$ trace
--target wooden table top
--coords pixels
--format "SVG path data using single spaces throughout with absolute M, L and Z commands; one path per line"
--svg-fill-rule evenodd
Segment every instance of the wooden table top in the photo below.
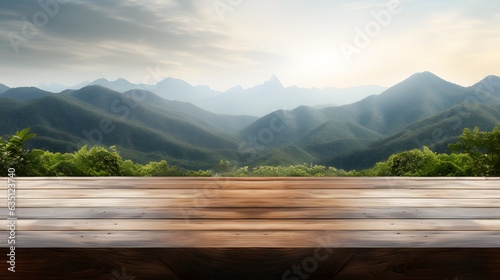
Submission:
M 322 247 L 347 248 L 500 248 L 500 178 L 380 178 L 346 177 L 320 178 L 181 178 L 174 177 L 156 178 L 121 177 L 100 178 L 17 178 L 16 209 L 17 225 L 16 246 L 20 248 L 314 248 Z M 0 178 L 0 209 L 0 219 L 7 220 L 7 178 Z M 7 247 L 8 227 L 0 227 L 0 247 Z

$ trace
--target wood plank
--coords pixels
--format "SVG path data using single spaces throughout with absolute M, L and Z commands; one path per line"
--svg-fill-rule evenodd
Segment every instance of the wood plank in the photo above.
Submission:
M 220 178 L 18 178 L 16 254 L 19 279 L 107 279 L 118 278 L 111 272 L 126 266 L 134 268 L 134 275 L 141 279 L 240 279 L 242 274 L 251 279 L 303 279 L 297 275 L 284 274 L 295 265 L 301 265 L 319 250 L 332 253 L 306 279 L 416 279 L 497 279 L 500 272 L 500 178 Z M 0 233 L 0 248 L 6 248 L 7 227 L 2 227 Z M 0 279 L 11 279 L 4 262 L 0 267 Z M 6 189 L 6 178 L 0 178 L 0 189 Z M 0 207 L 6 207 L 6 199 L 0 196 Z M 0 211 L 0 218 L 7 218 L 7 211 Z
M 266 207 L 281 207 L 285 208 L 296 207 L 366 207 L 461 207 L 465 208 L 470 207 L 478 208 L 476 207 L 497 208 L 500 204 L 500 199 L 445 199 L 423 198 L 352 198 L 326 199 L 278 199 L 257 197 L 253 198 L 237 198 L 233 199 L 217 198 L 208 199 L 201 197 L 197 197 L 190 199 L 138 198 L 97 198 L 51 199 L 19 199 L 17 202 L 17 208 L 30 207 L 100 207 L 185 207 L 189 208 L 194 207 L 202 208 L 209 207 L 253 207 L 257 208 Z M 7 200 L 0 200 L 0 208 L 7 208 Z
M 358 198 L 445 198 L 453 199 L 458 198 L 500 198 L 500 190 L 441 189 L 310 189 L 306 190 L 302 189 L 211 189 L 204 190 L 192 189 L 102 189 L 43 189 L 30 190 L 22 189 L 17 191 L 17 197 L 21 199 L 46 198 L 144 198 L 152 197 L 157 198 L 191 198 L 199 196 L 206 198 L 242 198 L 255 197 L 278 198 Z
M 364 207 L 356 208 L 341 207 L 329 208 L 247 208 L 243 207 L 219 208 L 189 208 L 185 207 L 173 208 L 144 207 L 134 208 L 99 207 L 89 208 L 64 208 L 64 210 L 54 208 L 18 208 L 15 213 L 19 219 L 138 219 L 254 219 L 369 219 L 493 219 L 500 219 L 500 208 L 467 208 L 403 207 L 368 208 Z M 0 219 L 6 219 L 8 215 L 7 211 L 0 211 Z
M 0 269 L 0 279 L 32 279 L 65 280 L 69 279 L 122 280 L 142 279 L 163 280 L 191 279 L 202 280 L 230 279 L 289 280 L 302 279 L 292 269 L 293 265 L 300 268 L 301 273 L 309 280 L 339 279 L 346 280 L 373 279 L 408 280 L 420 280 L 437 279 L 460 280 L 497 279 L 500 274 L 500 249 L 455 248 L 433 249 L 420 248 L 388 249 L 333 249 L 317 251 L 313 248 L 277 249 L 264 248 L 256 249 L 250 248 L 246 249 L 182 248 L 178 249 L 168 248 L 114 248 L 78 248 L 72 249 L 50 248 L 40 249 L 18 249 L 18 253 L 21 257 L 17 260 L 15 276 L 6 269 Z M 311 258 L 317 261 L 316 269 L 307 269 L 304 264 L 306 260 L 311 261 Z
M 121 176 L 119 177 L 16 177 L 19 179 L 34 181 L 49 181 L 53 180 L 66 181 L 107 181 L 111 182 L 118 181 L 144 181 L 144 179 L 153 182 L 159 182 L 161 183 L 166 179 L 170 181 L 184 182 L 189 181 L 238 181 L 242 182 L 247 181 L 264 181 L 268 182 L 279 181 L 295 182 L 308 181 L 314 181 L 318 182 L 325 181 L 330 181 L 332 178 L 339 181 L 351 182 L 362 181 L 377 181 L 400 180 L 421 182 L 452 181 L 475 181 L 496 181 L 500 180 L 500 177 L 400 177 L 396 176 L 384 177 L 351 177 L 347 176 L 331 177 L 170 177 L 129 177 Z M 7 179 L 7 177 L 0 177 L 0 179 Z
M 355 177 L 279 178 L 270 178 L 266 177 L 258 178 L 222 178 L 216 177 L 202 178 L 154 177 L 150 178 L 132 177 L 56 177 L 54 178 L 17 178 L 17 189 L 64 189 L 69 188 L 92 189 L 100 188 L 113 189 L 127 189 L 156 188 L 165 189 L 169 188 L 208 189 L 236 189 L 240 188 L 249 189 L 330 189 L 340 188 L 363 189 L 379 189 L 425 188 L 460 189 L 485 189 L 500 190 L 500 178 L 443 178 L 439 177 L 431 178 L 380 177 Z M 6 189 L 8 184 L 0 184 L 0 189 Z M 0 178 L 0 181 L 7 182 L 7 178 Z
M 488 219 L 479 220 L 447 219 L 359 219 L 355 220 L 341 219 L 290 219 L 286 220 L 272 219 L 234 219 L 230 221 L 213 219 L 191 219 L 187 220 L 177 219 L 42 219 L 38 220 L 17 220 L 17 230 L 24 231 L 48 231 L 52 230 L 65 231 L 132 231 L 136 230 L 149 231 L 170 231 L 174 230 L 185 231 L 290 231 L 360 231 L 364 230 L 369 231 L 447 231 L 500 231 L 500 220 Z M 0 231 L 7 231 L 8 227 L 4 227 Z
M 320 247 L 339 248 L 453 248 L 500 248 L 500 231 L 321 231 L 183 231 L 18 231 L 16 247 L 23 248 L 160 248 L 316 248 Z

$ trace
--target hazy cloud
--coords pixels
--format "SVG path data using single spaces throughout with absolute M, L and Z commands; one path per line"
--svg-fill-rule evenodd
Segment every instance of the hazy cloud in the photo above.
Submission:
M 58 9 L 56 14 L 48 12 L 35 0 L 0 1 L 0 82 L 13 86 L 37 84 L 41 82 L 55 82 L 67 84 L 104 77 L 112 79 L 123 77 L 139 83 L 147 67 L 161 67 L 165 75 L 180 78 L 196 84 L 202 83 L 225 89 L 237 84 L 250 86 L 276 73 L 284 83 L 318 87 L 369 84 L 388 85 L 417 71 L 428 70 L 457 82 L 454 78 L 471 77 L 470 81 L 487 74 L 499 74 L 491 61 L 499 61 L 496 51 L 500 46 L 499 36 L 500 24 L 498 11 L 500 3 L 492 1 L 446 0 L 399 1 L 403 10 L 401 14 L 392 16 L 391 21 L 350 64 L 345 62 L 339 47 L 342 42 L 352 40 L 357 28 L 363 29 L 367 23 L 373 20 L 373 13 L 385 9 L 390 0 L 380 1 L 313 1 L 283 0 L 269 1 L 259 0 L 238 2 L 223 0 L 107 0 L 41 1 L 47 3 L 57 3 Z M 213 3 L 223 3 L 227 9 L 222 20 Z M 464 57 L 470 59 L 464 69 L 457 69 L 456 65 Z M 17 40 L 17 47 L 12 47 L 11 40 Z M 36 32 L 28 29 L 35 24 Z

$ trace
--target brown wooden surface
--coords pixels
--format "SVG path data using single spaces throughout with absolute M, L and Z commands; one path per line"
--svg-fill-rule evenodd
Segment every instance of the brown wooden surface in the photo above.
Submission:
M 118 248 L 135 247 L 173 248 L 182 247 L 224 248 L 243 247 L 307 248 L 317 246 L 317 239 L 323 236 L 336 236 L 327 243 L 331 247 L 396 247 L 473 247 L 500 248 L 500 179 L 495 178 L 195 178 L 18 178 L 16 195 L 19 247 L 24 248 L 55 247 Z M 7 228 L 0 228 L 1 240 L 6 240 Z M 0 208 L 6 208 L 8 200 L 4 196 L 0 201 Z M 0 217 L 6 220 L 8 211 L 2 211 Z M 6 181 L 0 187 L 6 189 Z
M 17 178 L 17 274 L 8 273 L 5 258 L 7 251 L 7 227 L 0 228 L 0 253 L 0 279 L 133 279 L 120 276 L 124 270 L 139 279 L 307 279 L 294 274 L 286 274 L 294 265 L 300 265 L 314 257 L 315 250 L 329 252 L 327 260 L 316 261 L 319 266 L 306 275 L 308 279 L 500 279 L 500 178 Z M 6 178 L 0 178 L 0 208 L 0 219 L 7 219 Z
M 500 280 L 500 249 L 428 248 L 383 248 L 379 249 L 363 248 L 337 248 L 316 252 L 314 248 L 205 248 L 140 248 L 136 249 L 126 248 L 83 248 L 79 249 L 55 248 L 18 249 L 17 253 L 18 259 L 15 273 L 7 272 L 6 262 L 0 263 L 0 280 L 71 280 L 75 279 L 110 280 L 227 280 L 247 280 L 295 280 L 299 279 L 316 280 L 485 280 Z M 318 253 L 325 259 L 318 259 L 316 267 L 311 266 L 311 260 Z M 294 266 L 299 267 L 303 277 L 292 273 Z

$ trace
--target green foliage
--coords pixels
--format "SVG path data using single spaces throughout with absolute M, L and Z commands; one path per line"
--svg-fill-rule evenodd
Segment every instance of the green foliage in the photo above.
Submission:
M 424 146 L 423 150 L 416 149 L 394 154 L 385 162 L 378 162 L 373 168 L 360 171 L 351 171 L 346 174 L 350 176 L 500 176 L 500 124 L 490 132 L 481 132 L 477 127 L 472 131 L 466 128 L 459 138 L 460 142 L 448 145 L 453 152 L 462 152 L 464 153 L 438 154 Z
M 84 175 L 89 176 L 115 176 L 119 175 L 119 166 L 123 160 L 116 150 L 116 147 L 112 146 L 111 145 L 110 150 L 100 146 L 94 146 L 89 151 L 85 144 L 81 149 L 74 154 L 73 160 L 76 164 L 76 168 Z
M 475 175 L 484 176 L 500 176 L 500 124 L 490 132 L 481 132 L 478 126 L 472 131 L 469 129 L 464 129 L 463 133 L 459 138 L 460 142 L 449 146 L 454 151 L 462 151 L 469 155 L 472 160 L 472 171 Z
M 226 160 L 220 160 L 219 164 L 216 166 L 214 171 L 217 173 L 227 173 L 235 170 L 236 168 L 230 161 Z
M 212 175 L 212 173 L 210 171 L 206 170 L 199 170 L 197 171 L 187 171 L 187 172 L 183 174 L 183 176 L 200 177 L 211 177 Z
M 436 154 L 427 147 L 422 150 L 416 149 L 392 155 L 387 161 L 377 163 L 373 168 L 357 172 L 352 170 L 348 175 L 353 176 L 473 176 L 470 166 L 471 164 L 471 158 L 466 154 Z
M 319 165 L 311 165 L 304 164 L 300 165 L 291 165 L 287 167 L 281 166 L 261 166 L 250 168 L 248 166 L 237 168 L 233 166 L 228 171 L 220 173 L 216 173 L 215 176 L 238 177 L 300 177 L 309 177 L 313 176 L 317 177 L 330 176 L 342 176 L 346 175 L 346 172 L 342 170 L 338 170 L 332 167 L 327 167 Z
M 169 166 L 165 160 L 163 160 L 159 162 L 151 162 L 140 168 L 139 171 L 138 175 L 141 176 L 181 176 L 185 175 L 176 167 L 173 167 Z
M 392 175 L 397 176 L 410 175 L 419 170 L 423 167 L 424 154 L 420 150 L 416 149 L 414 150 L 400 153 L 392 156 L 388 159 L 387 163 L 389 167 L 390 171 Z
M 0 136 L 0 167 L 1 169 L 0 174 L 5 177 L 9 168 L 15 168 L 17 176 L 23 176 L 30 175 L 31 171 L 30 166 L 33 162 L 42 152 L 37 150 L 31 151 L 23 149 L 25 142 L 37 135 L 33 133 L 29 133 L 30 129 L 27 128 L 19 132 L 18 130 L 14 135 L 11 136 L 9 140 L 3 140 Z
M 142 165 L 129 160 L 123 160 L 114 145 L 107 149 L 101 146 L 95 146 L 90 149 L 85 145 L 76 152 L 72 153 L 65 153 L 35 150 L 35 151 L 24 150 L 24 143 L 36 135 L 33 133 L 29 133 L 30 129 L 28 128 L 14 134 L 8 141 L 0 139 L 0 157 L 1 176 L 6 176 L 9 168 L 15 168 L 17 176 L 211 176 L 211 172 L 202 170 L 185 172 L 180 170 L 174 166 L 169 166 L 165 160 L 157 162 L 150 162 L 146 165 Z
M 81 176 L 81 174 L 76 172 L 76 167 L 73 162 L 73 154 L 65 153 L 66 154 L 58 153 L 53 153 L 48 151 L 44 151 L 39 157 L 34 166 L 32 175 L 37 176 Z
M 142 167 L 142 165 L 137 163 L 135 163 L 131 160 L 123 160 L 119 168 L 119 172 L 121 176 L 137 176 L 139 173 Z
M 243 176 L 288 177 L 323 176 L 500 176 L 500 124 L 490 132 L 481 132 L 478 127 L 473 130 L 465 129 L 460 137 L 460 142 L 449 146 L 454 151 L 461 151 L 465 153 L 437 154 L 425 145 L 422 150 L 415 149 L 394 154 L 385 162 L 379 162 L 372 168 L 359 171 L 346 171 L 322 165 L 300 164 L 285 166 L 276 166 L 268 165 L 252 167 L 238 167 L 230 161 L 221 159 L 212 172 L 203 170 L 186 172 L 168 164 L 166 160 L 154 161 L 144 165 L 128 160 L 124 160 L 113 145 L 108 149 L 101 146 L 95 146 L 89 149 L 85 146 L 73 153 L 54 153 L 47 151 L 31 151 L 23 149 L 25 142 L 35 136 L 28 128 L 16 133 L 8 140 L 0 140 L 0 163 L 4 177 L 9 167 L 16 168 L 16 174 L 23 176 L 218 176 L 239 177 Z

